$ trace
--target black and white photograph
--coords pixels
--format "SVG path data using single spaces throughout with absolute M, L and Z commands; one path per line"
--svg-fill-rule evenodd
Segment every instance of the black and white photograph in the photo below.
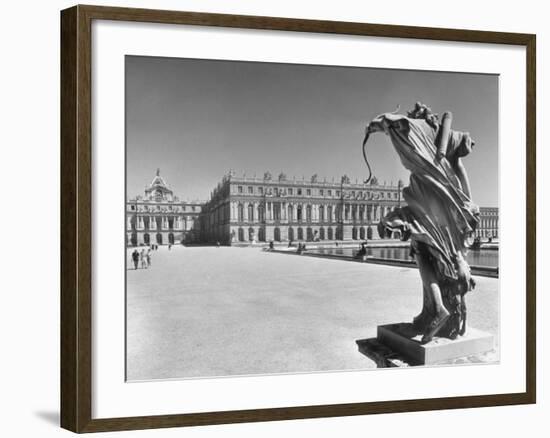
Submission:
M 138 381 L 346 371 L 423 366 L 478 366 L 499 362 L 500 329 L 499 268 L 499 78 L 497 74 L 388 69 L 359 67 L 136 56 L 125 56 L 126 201 L 124 206 L 126 269 L 126 380 Z
M 541 2 L 465 2 L 448 5 L 438 0 L 393 0 L 391 5 L 344 0 L 338 2 L 221 0 L 43 1 L 3 2 L 2 130 L 4 193 L 2 261 L 2 437 L 52 438 L 98 433 L 100 438 L 146 437 L 225 438 L 362 438 L 370 436 L 469 438 L 538 436 L 548 423 L 550 379 L 540 379 L 548 361 L 545 298 L 548 193 L 545 189 L 550 154 L 545 151 L 550 90 L 540 78 L 550 77 L 548 17 Z

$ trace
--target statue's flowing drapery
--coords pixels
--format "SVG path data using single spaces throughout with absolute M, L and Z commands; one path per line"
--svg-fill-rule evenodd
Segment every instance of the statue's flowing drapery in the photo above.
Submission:
M 460 179 L 453 164 L 458 162 L 458 151 L 461 144 L 469 134 L 451 130 L 444 157 L 437 157 L 436 137 L 438 133 L 438 126 L 423 119 L 410 118 L 402 115 L 389 113 L 381 115 L 373 121 L 374 125 L 383 126 L 383 130 L 387 133 L 404 167 L 411 172 L 409 186 L 402 191 L 407 205 L 398 212 L 400 222 L 410 236 L 413 252 L 420 247 L 429 254 L 434 262 L 436 273 L 440 279 L 453 281 L 458 279 L 456 260 L 466 252 L 469 240 L 479 221 L 479 210 L 464 190 Z M 391 214 L 382 221 L 392 222 Z

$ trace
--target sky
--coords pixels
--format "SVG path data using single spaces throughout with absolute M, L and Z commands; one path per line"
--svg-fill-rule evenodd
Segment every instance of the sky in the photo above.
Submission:
M 476 144 L 472 153 L 463 160 L 470 178 L 474 202 L 481 206 L 498 206 L 498 75 L 437 72 L 249 62 L 126 56 L 126 171 L 128 197 L 142 195 L 145 187 L 152 181 L 157 168 L 176 195 L 183 200 L 208 199 L 211 191 L 231 168 L 238 175 L 261 176 L 268 170 L 276 177 L 282 170 L 290 179 L 307 179 L 318 173 L 319 180 L 338 181 L 345 173 L 353 182 L 365 180 L 368 172 L 362 156 L 361 146 L 365 127 L 377 114 L 394 111 L 399 105 L 403 114 L 421 100 L 439 114 L 450 110 L 453 114 L 453 129 L 470 132 Z M 368 154 L 372 169 L 379 182 L 408 181 L 408 172 L 401 165 L 387 135 L 377 134 L 368 139 Z

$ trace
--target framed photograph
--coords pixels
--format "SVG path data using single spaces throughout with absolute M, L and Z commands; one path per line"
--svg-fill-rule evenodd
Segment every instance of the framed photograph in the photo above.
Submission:
M 61 12 L 61 424 L 76 433 L 535 403 L 536 372 L 535 35 L 451 29 L 87 6 L 76 6 Z

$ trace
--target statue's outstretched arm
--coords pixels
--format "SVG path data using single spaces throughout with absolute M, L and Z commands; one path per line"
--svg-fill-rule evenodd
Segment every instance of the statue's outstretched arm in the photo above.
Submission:
M 387 133 L 388 125 L 388 123 L 386 119 L 382 117 L 377 117 L 377 118 L 370 122 L 367 127 L 367 134 L 370 134 L 378 132 L 382 132 Z
M 437 150 L 436 154 L 436 158 L 439 160 L 446 156 L 449 139 L 451 132 L 452 117 L 453 117 L 451 112 L 446 112 L 442 114 L 442 119 L 437 137 L 435 143 Z

